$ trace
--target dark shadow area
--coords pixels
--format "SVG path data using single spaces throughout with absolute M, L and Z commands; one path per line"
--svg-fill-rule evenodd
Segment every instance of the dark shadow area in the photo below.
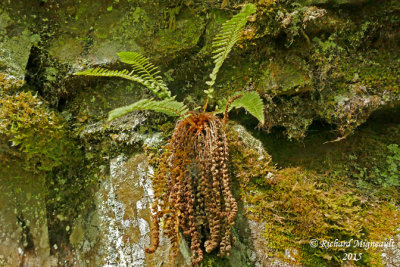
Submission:
M 306 137 L 302 140 L 289 140 L 284 133 L 284 128 L 280 127 L 275 127 L 268 133 L 256 129 L 257 121 L 242 115 L 233 113 L 230 117 L 246 127 L 254 136 L 262 141 L 267 152 L 271 155 L 273 160 L 280 167 L 301 166 L 312 169 L 323 170 L 323 162 L 329 158 L 334 158 L 339 160 L 344 156 L 352 153 L 369 143 L 384 143 L 388 145 L 394 143 L 400 143 L 400 130 L 400 105 L 379 110 L 373 113 L 366 123 L 365 123 L 355 130 L 354 134 L 338 142 L 330 142 L 337 138 L 337 134 L 334 126 L 320 121 L 315 121 L 308 129 Z M 370 146 L 370 150 L 375 149 Z

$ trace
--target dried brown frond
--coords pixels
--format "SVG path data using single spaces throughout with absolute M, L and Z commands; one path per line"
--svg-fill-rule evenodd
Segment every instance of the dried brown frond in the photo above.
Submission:
M 208 253 L 219 247 L 219 256 L 228 255 L 231 249 L 231 228 L 234 222 L 238 208 L 237 203 L 232 194 L 231 187 L 231 181 L 228 168 L 229 154 L 228 144 L 223 121 L 210 113 L 191 113 L 189 117 L 178 122 L 171 138 L 163 153 L 158 169 L 154 177 L 155 199 L 153 206 L 153 246 L 145 251 L 152 253 L 157 249 L 159 242 L 160 221 L 163 220 L 163 232 L 170 238 L 175 255 L 178 251 L 180 231 L 191 240 L 192 264 L 196 265 L 203 260 L 203 248 Z

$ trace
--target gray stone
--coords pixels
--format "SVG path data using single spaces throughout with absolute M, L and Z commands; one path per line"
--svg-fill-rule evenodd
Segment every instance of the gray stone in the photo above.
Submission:
M 19 80 L 23 80 L 25 75 L 25 71 L 32 45 L 37 44 L 40 38 L 39 35 L 32 33 L 27 26 L 13 19 L 7 12 L 0 9 L 0 71 L 9 75 Z
M 50 250 L 47 223 L 47 215 L 45 201 L 45 194 L 46 190 L 43 181 L 43 177 L 33 175 L 25 172 L 18 168 L 10 170 L 6 168 L 6 174 L 0 170 L 0 208 L 0 266 L 17 266 L 22 263 L 26 266 L 49 266 L 53 265 L 55 259 L 50 256 Z
M 162 262 L 166 263 L 170 262 L 170 246 L 166 237 L 161 237 L 160 246 L 154 254 L 145 254 L 145 248 L 150 246 L 151 208 L 154 195 L 150 177 L 154 171 L 147 161 L 145 155 L 139 154 L 131 157 L 120 155 L 110 161 L 110 175 L 102 180 L 101 188 L 97 193 L 96 209 L 91 214 L 96 214 L 97 222 L 92 219 L 86 220 L 78 220 L 70 237 L 71 242 L 75 247 L 78 260 L 83 266 L 112 266 L 116 265 L 131 266 L 158 266 Z M 88 232 L 91 227 L 97 228 L 97 236 L 91 236 Z M 172 262 L 170 264 L 162 266 L 175 266 Z

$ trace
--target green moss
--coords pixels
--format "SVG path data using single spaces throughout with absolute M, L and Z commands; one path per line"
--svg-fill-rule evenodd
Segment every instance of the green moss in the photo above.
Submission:
M 39 97 L 27 92 L 21 91 L 12 93 L 9 89 L 5 92 L 2 88 L 0 92 L 1 97 L 0 104 L 0 160 L 1 164 L 0 177 L 7 186 L 4 191 L 12 200 L 17 195 L 21 197 L 20 203 L 27 203 L 21 211 L 15 211 L 24 214 L 39 213 L 35 210 L 31 211 L 29 190 L 26 188 L 36 188 L 40 183 L 40 193 L 37 197 L 41 202 L 40 216 L 48 220 L 41 225 L 46 225 L 46 243 L 50 239 L 51 247 L 55 244 L 60 247 L 62 243 L 68 241 L 69 232 L 68 227 L 78 216 L 82 211 L 87 210 L 93 205 L 94 190 L 98 180 L 98 166 L 84 165 L 84 159 L 76 142 L 71 138 L 70 133 L 65 121 L 53 111 L 48 108 Z M 29 219 L 30 220 L 39 222 L 39 219 Z M 47 227 L 49 231 L 49 237 L 47 237 Z
M 364 64 L 357 62 L 352 62 L 352 64 L 344 64 L 342 72 L 346 73 L 345 79 L 349 82 L 353 82 L 354 90 L 366 90 L 372 94 L 378 94 L 380 95 L 385 92 L 393 96 L 399 96 L 400 70 L 400 62 L 396 59 L 397 55 L 390 53 L 383 53 L 378 57 L 370 59 Z
M 269 137 L 258 135 L 263 141 L 268 150 L 273 156 L 274 160 L 282 167 L 294 166 L 298 166 L 321 173 L 328 173 L 332 179 L 348 180 L 352 182 L 354 187 L 358 187 L 368 195 L 376 195 L 381 198 L 398 200 L 398 186 L 396 186 L 396 165 L 397 152 L 394 146 L 399 145 L 400 131 L 398 124 L 398 108 L 393 109 L 388 109 L 378 112 L 372 116 L 371 120 L 359 128 L 353 136 L 349 136 L 345 139 L 339 142 L 325 143 L 335 139 L 335 134 L 330 127 L 319 125 L 313 125 L 309 135 L 300 142 L 290 142 L 281 137 L 278 137 L 276 131 Z
M 12 154 L 16 155 L 16 150 L 25 163 L 25 168 L 34 171 L 48 171 L 67 162 L 72 152 L 72 144 L 68 137 L 64 122 L 53 112 L 47 110 L 38 97 L 34 96 L 29 92 L 22 92 L 14 95 L 2 95 L 0 102 L 0 131 L 6 140 L 10 142 L 13 148 L 10 148 Z M 8 148 L 4 155 L 2 152 L 2 160 L 7 161 Z
M 337 240 L 364 240 L 380 242 L 395 235 L 400 222 L 400 213 L 392 201 L 386 201 L 371 195 L 363 195 L 363 191 L 355 187 L 351 182 L 347 182 L 330 173 L 318 173 L 314 171 L 302 168 L 286 168 L 278 170 L 270 162 L 269 155 L 265 156 L 265 161 L 259 161 L 259 153 L 253 150 L 244 148 L 246 145 L 239 143 L 231 148 L 235 172 L 242 188 L 241 195 L 247 207 L 247 216 L 265 224 L 265 237 L 268 242 L 268 246 L 273 250 L 272 254 L 292 263 L 301 263 L 312 266 L 323 265 L 340 265 L 345 253 L 363 253 L 363 257 L 359 264 L 378 266 L 381 262 L 379 251 L 374 249 L 366 250 L 352 247 L 344 249 L 340 248 L 325 249 L 320 247 L 314 248 L 310 247 L 309 243 L 311 239 L 332 241 Z M 288 249 L 296 251 L 290 260 L 286 255 Z
M 24 83 L 24 81 L 16 78 L 5 73 L 0 72 L 0 94 L 2 94 L 4 92 L 11 92 L 17 89 L 23 85 Z

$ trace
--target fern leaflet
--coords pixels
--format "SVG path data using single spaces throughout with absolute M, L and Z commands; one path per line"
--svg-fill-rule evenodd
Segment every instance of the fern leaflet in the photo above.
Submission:
M 147 58 L 137 53 L 133 52 L 119 52 L 118 55 L 123 63 L 127 63 L 132 65 L 132 71 L 124 70 L 120 71 L 116 70 L 110 70 L 103 68 L 93 68 L 83 71 L 74 73 L 74 75 L 92 76 L 113 77 L 118 77 L 126 79 L 137 82 L 145 86 L 155 95 L 159 98 L 163 99 L 172 97 L 169 90 L 159 74 L 159 72 L 155 66 L 149 62 Z
M 135 52 L 119 52 L 118 55 L 122 62 L 132 65 L 132 70 L 139 74 L 141 78 L 145 81 L 145 85 L 149 88 L 153 88 L 153 93 L 162 99 L 164 98 L 171 97 L 171 94 L 167 86 L 164 82 L 159 74 L 160 72 L 147 58 L 140 54 Z
M 256 10 L 255 5 L 251 4 L 246 4 L 242 9 L 240 13 L 237 14 L 223 24 L 220 33 L 215 37 L 212 45 L 214 50 L 213 51 L 214 55 L 213 57 L 215 65 L 213 70 L 210 76 L 211 80 L 205 83 L 211 87 L 215 84 L 216 76 L 224 61 L 227 57 L 229 53 L 232 49 L 234 45 L 240 38 L 245 25 L 248 19 Z
M 164 113 L 170 116 L 178 116 L 184 118 L 188 112 L 188 108 L 181 102 L 176 101 L 172 98 L 168 98 L 160 101 L 156 101 L 152 99 L 143 99 L 136 102 L 130 105 L 122 107 L 115 109 L 110 112 L 108 117 L 108 121 L 115 119 L 135 110 L 150 110 L 158 112 Z
M 240 109 L 238 108 L 243 108 L 256 118 L 258 119 L 261 124 L 264 124 L 265 119 L 264 114 L 264 107 L 263 102 L 261 98 L 257 92 L 252 91 L 250 92 L 238 92 L 233 95 L 233 96 L 229 98 L 232 99 L 236 98 L 228 107 L 228 112 L 235 108 Z M 214 113 L 222 113 L 225 111 L 221 108 Z M 241 97 L 235 98 L 239 95 L 241 95 Z M 220 106 L 222 107 L 226 104 L 222 105 Z

